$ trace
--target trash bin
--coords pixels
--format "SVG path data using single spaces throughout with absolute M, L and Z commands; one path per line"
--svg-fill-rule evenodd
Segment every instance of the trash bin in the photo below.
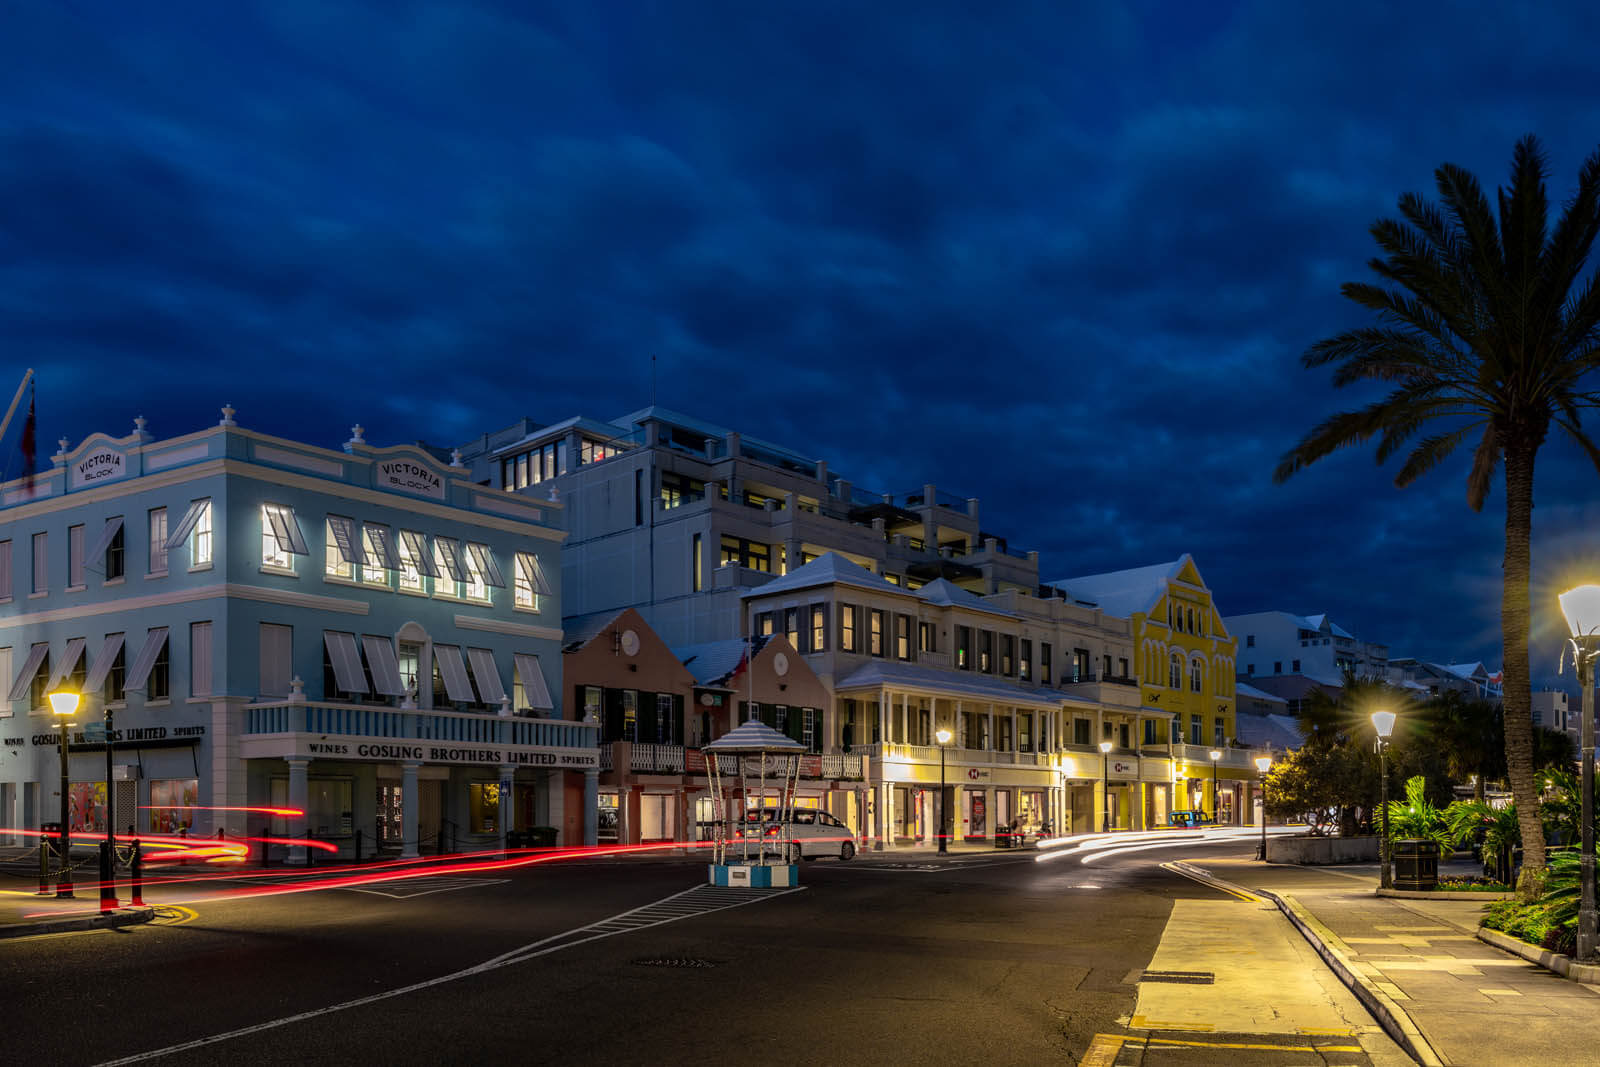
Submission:
M 550 826 L 538 826 L 526 831 L 530 847 L 548 847 L 557 845 L 558 829 Z
M 525 831 L 508 830 L 506 836 L 507 847 L 510 849 L 520 849 L 528 847 Z
M 1401 839 L 1392 843 L 1394 870 L 1394 888 L 1404 890 L 1434 890 L 1437 886 L 1440 848 L 1436 842 L 1424 839 Z

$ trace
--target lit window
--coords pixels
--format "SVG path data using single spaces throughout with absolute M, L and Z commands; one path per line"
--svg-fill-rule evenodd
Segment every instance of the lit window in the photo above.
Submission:
M 262 567 L 292 571 L 293 564 L 291 555 L 285 546 L 280 543 L 272 524 L 267 505 L 261 507 L 262 531 Z
M 165 508 L 154 508 L 148 512 L 149 540 L 149 562 L 148 573 L 152 575 L 165 575 L 168 571 L 166 540 L 167 540 L 167 513 Z
M 486 602 L 489 598 L 489 589 L 486 577 L 483 573 L 474 553 L 468 552 L 463 558 L 466 575 L 466 580 L 464 584 L 464 598 Z
M 366 561 L 362 568 L 362 580 L 368 584 L 386 587 L 389 585 L 389 572 L 382 562 L 387 554 L 383 551 L 382 534 L 375 535 L 375 527 L 368 526 L 363 528 L 363 553 Z
M 325 524 L 326 537 L 325 546 L 325 573 L 330 576 L 354 580 L 354 564 L 345 559 L 338 540 L 334 522 L 330 519 Z
M 208 500 L 198 514 L 192 533 L 191 568 L 206 566 L 212 564 L 213 554 L 213 522 L 211 502 Z
M 426 557 L 420 533 L 402 530 L 400 534 L 398 549 L 399 563 L 399 588 L 411 592 L 425 592 L 423 567 Z

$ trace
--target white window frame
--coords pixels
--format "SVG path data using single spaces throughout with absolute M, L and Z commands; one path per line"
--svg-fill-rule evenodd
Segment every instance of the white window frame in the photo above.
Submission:
M 363 554 L 366 561 L 361 568 L 361 579 L 364 584 L 388 589 L 390 585 L 389 571 L 382 565 L 382 554 L 378 549 L 372 537 L 373 525 L 363 523 L 358 525 L 361 532 Z
M 150 537 L 147 574 L 148 578 L 165 577 L 169 572 L 168 551 L 165 544 L 167 537 L 167 509 L 163 507 L 148 509 L 147 516 L 147 529 Z
M 67 591 L 86 589 L 85 563 L 86 537 L 86 527 L 82 523 L 68 526 L 68 545 L 69 565 Z
M 413 557 L 409 541 L 403 534 L 411 531 L 405 531 L 397 538 L 396 549 L 400 564 L 397 580 L 398 587 L 401 591 L 422 594 L 427 593 L 427 579 L 418 562 Z
M 213 537 L 214 533 L 212 501 L 206 500 L 204 508 L 200 511 L 190 535 L 191 550 L 189 571 L 208 569 L 212 566 L 214 551 Z
M 48 534 L 44 531 L 33 533 L 31 540 L 32 571 L 30 597 L 39 597 L 47 595 L 49 590 L 48 575 Z
M 325 578 L 334 578 L 355 581 L 355 564 L 344 560 L 334 533 L 333 523 L 330 518 L 325 518 L 325 563 L 324 574 Z
M 461 586 L 461 596 L 465 599 L 481 603 L 489 603 L 491 599 L 487 579 L 481 571 L 475 553 L 465 549 L 461 554 L 461 562 L 468 579 Z
M 260 508 L 261 526 L 261 570 L 293 575 L 294 571 L 293 555 L 279 542 L 268 516 L 268 505 L 262 504 Z

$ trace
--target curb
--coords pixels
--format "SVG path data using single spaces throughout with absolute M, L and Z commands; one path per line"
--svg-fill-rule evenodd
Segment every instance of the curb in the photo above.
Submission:
M 1478 939 L 1489 945 L 1511 953 L 1573 981 L 1589 984 L 1600 983 L 1600 965 L 1578 963 L 1571 957 L 1538 947 L 1498 931 L 1480 927 L 1477 932 Z
M 1501 892 L 1473 891 L 1423 891 L 1388 889 L 1380 887 L 1375 890 L 1376 896 L 1397 899 L 1428 900 L 1480 900 L 1486 902 L 1510 900 L 1516 899 L 1515 891 Z
M 1345 986 L 1351 991 L 1394 1041 L 1398 1044 L 1422 1067 L 1446 1067 L 1446 1062 L 1434 1049 L 1408 1014 L 1369 980 L 1358 972 L 1331 943 L 1338 939 L 1328 928 L 1307 911 L 1291 896 L 1281 896 L 1265 889 L 1254 889 L 1228 882 L 1207 871 L 1208 877 L 1245 894 L 1252 894 L 1272 902 L 1285 915 Z
M 48 920 L 0 925 L 0 939 L 36 936 L 40 935 L 101 928 L 111 928 L 148 923 L 154 916 L 154 909 L 150 907 L 130 908 L 76 918 Z

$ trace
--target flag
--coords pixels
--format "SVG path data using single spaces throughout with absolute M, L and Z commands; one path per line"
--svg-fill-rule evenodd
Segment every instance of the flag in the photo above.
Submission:
M 30 382 L 30 397 L 29 408 L 22 431 L 21 442 L 21 449 L 24 468 L 24 489 L 29 496 L 33 494 L 36 454 L 36 414 L 33 388 Z

